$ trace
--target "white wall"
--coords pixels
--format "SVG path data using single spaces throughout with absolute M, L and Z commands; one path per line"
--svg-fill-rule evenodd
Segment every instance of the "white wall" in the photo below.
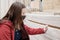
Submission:
M 5 16 L 8 10 L 12 3 L 16 1 L 17 0 L 0 0 L 0 19 L 4 16 Z

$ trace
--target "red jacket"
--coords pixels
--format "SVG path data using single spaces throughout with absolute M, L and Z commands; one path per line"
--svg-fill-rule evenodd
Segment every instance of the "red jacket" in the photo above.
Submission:
M 14 28 L 11 26 L 13 26 L 12 22 L 8 21 L 9 20 L 5 20 L 1 23 L 0 24 L 0 40 L 14 40 Z M 43 28 L 36 28 L 38 29 L 27 27 L 29 26 L 24 25 L 24 27 L 27 32 L 27 33 L 31 35 L 44 33 L 44 32 Z M 12 39 L 11 37 L 12 35 Z

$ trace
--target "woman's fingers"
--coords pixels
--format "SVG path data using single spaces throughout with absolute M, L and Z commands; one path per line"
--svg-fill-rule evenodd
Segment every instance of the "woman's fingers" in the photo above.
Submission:
M 44 31 L 45 33 L 48 29 L 48 25 L 46 25 L 45 29 L 44 27 Z

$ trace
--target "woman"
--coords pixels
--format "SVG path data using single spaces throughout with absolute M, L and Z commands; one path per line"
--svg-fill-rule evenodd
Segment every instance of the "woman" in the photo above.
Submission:
M 6 15 L 6 16 L 3 17 L 1 21 L 0 19 L 0 40 L 30 40 L 28 34 L 32 35 L 36 34 L 40 34 L 45 33 L 47 29 L 45 31 L 44 28 L 36 28 L 38 29 L 31 28 L 25 25 L 24 25 L 22 16 L 22 12 L 25 7 L 24 5 L 18 2 L 16 2 L 12 4 Z

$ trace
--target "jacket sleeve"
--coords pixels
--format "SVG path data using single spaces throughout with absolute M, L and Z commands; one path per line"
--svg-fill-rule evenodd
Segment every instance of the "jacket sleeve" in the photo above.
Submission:
M 25 25 L 24 24 L 25 29 L 29 35 L 41 34 L 45 33 L 44 32 L 44 29 L 42 28 L 31 28 Z

